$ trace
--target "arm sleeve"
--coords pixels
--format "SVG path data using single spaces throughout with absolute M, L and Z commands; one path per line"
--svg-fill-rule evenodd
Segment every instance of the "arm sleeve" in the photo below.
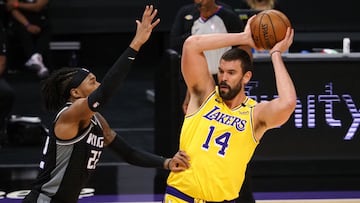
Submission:
M 110 98 L 116 91 L 117 89 L 122 83 L 126 77 L 137 54 L 137 51 L 129 47 L 128 47 L 108 71 L 101 82 L 101 84 L 94 92 L 89 95 L 88 100 L 88 105 L 91 110 L 95 112 L 99 110 Z
M 145 151 L 137 149 L 133 147 L 124 140 L 121 136 L 117 135 L 116 135 L 115 139 L 110 143 L 109 148 L 119 156 L 122 158 L 127 162 L 133 165 L 143 167 L 164 168 L 164 163 L 166 159 L 165 158 Z

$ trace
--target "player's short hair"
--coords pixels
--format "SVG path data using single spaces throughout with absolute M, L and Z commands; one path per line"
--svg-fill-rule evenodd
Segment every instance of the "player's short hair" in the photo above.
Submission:
M 222 60 L 229 61 L 240 60 L 242 65 L 243 73 L 245 73 L 248 71 L 253 71 L 253 64 L 249 54 L 245 50 L 235 47 L 237 48 L 233 48 L 225 52 L 222 56 Z

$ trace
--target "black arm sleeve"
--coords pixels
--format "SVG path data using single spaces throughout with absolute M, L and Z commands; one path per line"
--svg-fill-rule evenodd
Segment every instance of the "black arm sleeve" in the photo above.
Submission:
M 93 92 L 89 95 L 88 100 L 88 104 L 89 108 L 93 111 L 98 111 L 110 98 L 116 91 L 126 77 L 137 54 L 137 51 L 129 47 L 128 47 L 108 71 L 101 82 L 101 85 Z
M 164 163 L 166 159 L 165 158 L 145 151 L 137 149 L 133 147 L 124 140 L 121 136 L 117 135 L 116 135 L 115 139 L 110 143 L 109 148 L 122 158 L 127 162 L 133 165 L 144 167 L 163 168 L 164 168 Z

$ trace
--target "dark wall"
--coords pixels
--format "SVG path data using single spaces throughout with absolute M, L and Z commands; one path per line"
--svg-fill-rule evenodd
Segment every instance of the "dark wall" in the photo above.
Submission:
M 83 66 L 100 67 L 110 67 L 120 55 L 125 48 L 129 45 L 135 33 L 134 31 L 130 33 L 96 33 L 86 34 L 64 35 L 56 35 L 53 37 L 53 41 L 79 41 L 81 44 L 81 48 L 78 52 L 78 64 Z M 162 51 L 164 48 L 164 41 L 166 37 L 166 33 L 160 32 L 154 32 L 148 41 L 144 44 L 139 53 L 135 64 L 144 67 L 157 65 L 161 59 Z M 53 60 L 55 63 L 57 68 L 68 64 L 68 60 L 71 52 L 67 51 L 53 51 Z
M 146 4 L 152 4 L 159 8 L 159 2 L 150 0 L 146 1 L 142 0 L 124 1 L 114 0 L 69 0 L 54 0 L 50 2 L 50 17 L 53 22 L 54 34 L 74 34 L 103 33 L 126 32 L 134 32 L 136 27 L 135 19 L 140 19 L 144 8 Z
M 159 15 L 162 21 L 159 27 L 159 31 L 169 31 L 176 13 L 180 6 L 193 2 L 192 0 L 180 0 L 176 1 L 136 0 L 130 1 L 108 0 L 104 1 L 100 0 L 54 0 L 50 2 L 51 12 L 50 12 L 54 25 L 54 33 L 93 33 L 116 32 L 130 32 L 134 31 L 135 25 L 134 18 L 140 18 L 145 4 L 152 4 L 159 8 Z M 276 8 L 284 12 L 290 19 L 295 29 L 299 32 L 360 32 L 360 25 L 357 23 L 360 16 L 356 6 L 357 0 L 351 0 L 335 1 L 319 0 L 315 1 L 307 0 L 299 2 L 284 0 L 277 0 Z M 229 4 L 235 9 L 242 8 L 240 0 L 222 0 L 222 2 Z

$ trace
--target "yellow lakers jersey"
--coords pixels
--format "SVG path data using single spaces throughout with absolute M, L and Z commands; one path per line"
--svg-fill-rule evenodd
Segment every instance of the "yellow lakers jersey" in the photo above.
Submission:
M 171 172 L 167 180 L 167 184 L 194 198 L 209 201 L 216 201 L 231 200 L 237 198 L 244 179 L 247 164 L 251 158 L 258 143 L 255 139 L 253 134 L 252 117 L 253 111 L 256 101 L 250 98 L 246 98 L 246 101 L 242 105 L 230 110 L 222 100 L 218 92 L 214 91 L 201 106 L 198 111 L 185 117 L 180 137 L 180 150 L 184 150 L 190 157 L 190 168 L 182 172 L 175 173 Z

